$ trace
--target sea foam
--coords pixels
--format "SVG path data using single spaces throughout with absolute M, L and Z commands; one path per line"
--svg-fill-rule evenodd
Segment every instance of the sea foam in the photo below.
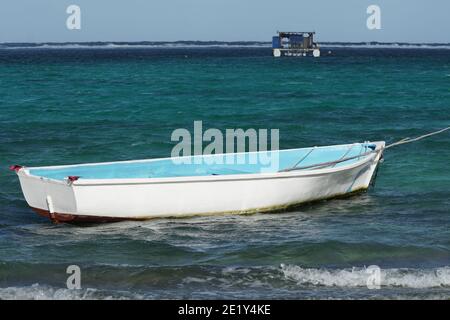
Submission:
M 366 287 L 369 274 L 366 268 L 330 269 L 303 268 L 299 266 L 281 264 L 281 270 L 285 278 L 297 282 L 297 284 L 304 286 L 344 287 Z M 412 269 L 402 268 L 380 269 L 380 287 L 396 287 L 420 289 L 435 288 L 445 288 L 450 287 L 450 266 L 431 269 Z
M 95 300 L 99 299 L 106 300 L 117 300 L 140 299 L 144 298 L 141 295 L 128 292 L 119 291 L 115 292 L 105 292 L 101 290 L 90 288 L 75 290 L 53 287 L 36 283 L 29 286 L 0 288 L 0 300 Z

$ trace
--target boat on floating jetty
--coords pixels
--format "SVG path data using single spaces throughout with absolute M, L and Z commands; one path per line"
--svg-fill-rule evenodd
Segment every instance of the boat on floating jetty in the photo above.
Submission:
M 274 57 L 280 57 L 284 56 L 291 57 L 302 57 L 307 56 L 320 57 L 320 48 L 318 44 L 314 42 L 314 38 L 315 32 L 283 32 L 277 31 L 278 35 L 272 38 L 272 51 Z
M 339 145 L 283 150 L 224 154 L 101 163 L 40 167 L 25 167 L 17 165 L 9 167 L 17 173 L 24 196 L 29 206 L 39 213 L 55 222 L 110 222 L 124 220 L 140 220 L 163 217 L 179 217 L 197 215 L 226 214 L 278 211 L 296 205 L 317 200 L 332 198 L 367 189 L 373 178 L 385 148 L 385 143 L 381 141 Z M 241 163 L 220 160 L 241 157 L 247 159 L 252 155 L 260 155 L 261 152 L 268 153 L 270 157 L 277 156 L 278 166 L 269 169 L 263 168 L 259 161 L 252 163 L 245 161 Z M 194 160 L 183 165 L 178 160 L 183 159 Z

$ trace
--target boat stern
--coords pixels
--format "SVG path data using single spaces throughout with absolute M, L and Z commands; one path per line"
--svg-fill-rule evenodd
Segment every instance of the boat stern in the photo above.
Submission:
M 77 211 L 75 198 L 72 183 L 71 181 L 61 181 L 30 175 L 28 168 L 15 166 L 14 170 L 18 175 L 22 191 L 27 204 L 33 209 L 42 215 L 52 218 L 52 215 L 63 214 L 76 214 Z

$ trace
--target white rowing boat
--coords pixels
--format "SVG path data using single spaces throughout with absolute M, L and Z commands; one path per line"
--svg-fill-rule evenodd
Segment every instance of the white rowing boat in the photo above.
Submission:
M 331 198 L 367 189 L 373 177 L 385 147 L 385 142 L 374 142 L 263 152 L 272 159 L 277 158 L 277 167 L 266 168 L 260 162 L 252 163 L 248 161 L 252 155 L 262 156 L 262 152 L 195 156 L 187 158 L 170 158 L 44 167 L 32 167 L 12 166 L 11 169 L 17 172 L 25 199 L 31 208 L 56 222 L 139 220 L 162 217 L 175 217 L 229 213 L 244 213 L 274 211 L 302 203 Z M 244 161 L 234 161 L 241 157 Z

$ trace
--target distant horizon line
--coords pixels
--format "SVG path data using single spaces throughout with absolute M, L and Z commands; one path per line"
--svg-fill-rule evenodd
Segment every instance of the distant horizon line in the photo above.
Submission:
M 254 43 L 263 44 L 271 44 L 271 41 L 249 40 L 234 40 L 230 41 L 220 40 L 177 40 L 173 41 L 167 40 L 159 40 L 155 41 L 151 40 L 134 41 L 116 40 L 94 40 L 90 41 L 47 41 L 25 42 L 21 41 L 17 42 L 0 42 L 0 45 L 10 45 L 33 44 L 152 44 L 183 43 L 200 43 L 209 44 L 213 43 L 226 44 L 250 44 Z M 364 45 L 371 44 L 387 44 L 410 45 L 450 45 L 450 42 L 418 42 L 396 41 L 316 41 L 320 44 L 360 44 Z
M 122 41 L 95 41 L 73 42 L 12 42 L 0 43 L 0 50 L 78 50 L 111 50 L 115 49 L 119 50 L 156 49 L 171 49 L 175 50 L 180 49 L 219 49 L 245 49 L 272 49 L 272 43 L 268 41 L 198 41 L 180 40 L 178 41 L 134 41 L 130 42 Z M 322 41 L 318 43 L 321 48 L 326 49 L 336 49 L 340 48 L 355 49 L 401 49 L 405 50 L 410 49 L 437 50 L 435 49 L 450 50 L 450 43 L 420 43 L 398 42 L 380 42 L 376 41 L 362 42 L 332 42 Z

